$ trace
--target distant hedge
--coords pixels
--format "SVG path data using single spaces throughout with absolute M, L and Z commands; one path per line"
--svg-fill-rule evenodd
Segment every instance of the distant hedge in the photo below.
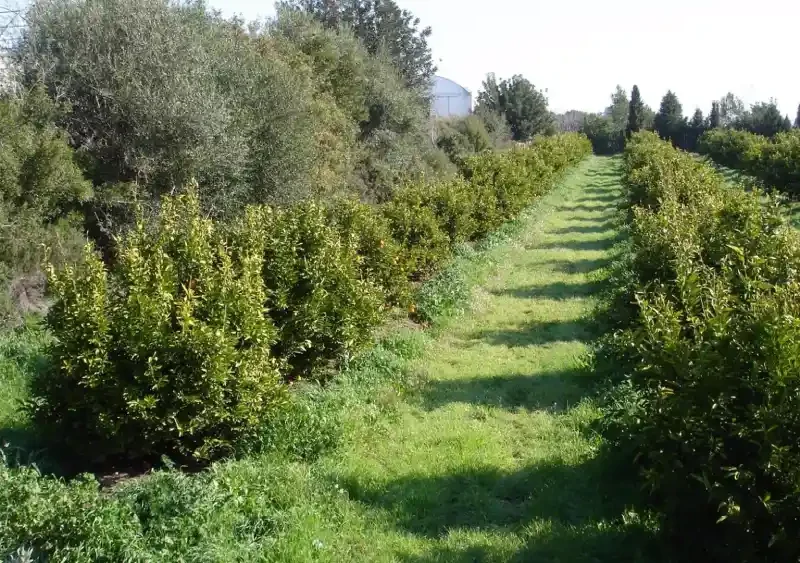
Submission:
M 52 369 L 35 378 L 29 407 L 35 420 L 58 437 L 75 454 L 101 460 L 114 455 L 137 458 L 167 454 L 203 461 L 230 454 L 283 404 L 285 383 L 300 378 L 325 378 L 338 363 L 364 348 L 389 305 L 409 303 L 410 282 L 430 274 L 447 259 L 455 245 L 477 239 L 509 219 L 550 188 L 562 172 L 592 152 L 587 138 L 567 133 L 503 153 L 486 153 L 467 160 L 468 177 L 432 184 L 416 183 L 400 188 L 389 203 L 376 207 L 345 201 L 327 208 L 309 201 L 282 208 L 251 205 L 241 217 L 228 224 L 205 218 L 195 187 L 183 195 L 166 198 L 152 225 L 140 219 L 134 229 L 118 240 L 118 260 L 109 268 L 87 246 L 81 263 L 49 272 L 55 303 L 46 321 L 57 340 L 52 349 Z
M 769 187 L 774 187 L 794 197 L 800 196 L 800 130 L 778 133 L 772 139 L 744 131 L 724 129 L 715 129 L 705 133 L 699 140 L 698 151 L 722 165 L 739 170 L 760 179 Z
M 621 442 L 631 446 L 647 485 L 664 516 L 665 532 L 689 549 L 691 560 L 796 562 L 800 556 L 800 384 L 800 234 L 787 225 L 778 206 L 764 193 L 727 185 L 712 168 L 649 133 L 636 134 L 625 150 L 624 175 L 632 216 L 632 255 L 629 272 L 635 311 L 633 325 L 607 340 L 618 370 L 627 374 L 631 385 L 630 399 L 617 413 Z

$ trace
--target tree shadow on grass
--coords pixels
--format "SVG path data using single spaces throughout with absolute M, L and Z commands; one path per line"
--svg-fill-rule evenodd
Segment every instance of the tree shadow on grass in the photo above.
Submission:
M 570 241 L 558 240 L 547 243 L 539 243 L 531 246 L 531 249 L 563 249 L 581 251 L 604 251 L 609 249 L 622 239 L 622 234 L 593 240 L 576 240 Z
M 498 330 L 483 330 L 472 333 L 463 345 L 469 347 L 484 343 L 509 347 L 523 347 L 544 345 L 559 342 L 589 342 L 597 336 L 599 328 L 597 320 L 588 317 L 567 321 L 535 321 L 512 329 Z
M 609 204 L 599 205 L 578 204 L 570 205 L 564 205 L 557 208 L 558 211 L 577 211 L 600 212 L 615 210 L 619 207 L 615 204 Z
M 607 449 L 592 457 L 575 463 L 554 459 L 532 464 L 515 471 L 505 471 L 492 467 L 469 468 L 442 475 L 407 475 L 386 483 L 345 481 L 344 486 L 353 500 L 385 510 L 391 520 L 403 531 L 429 539 L 442 539 L 455 530 L 488 531 L 494 533 L 505 531 L 530 537 L 527 543 L 511 561 L 594 561 L 598 559 L 574 559 L 569 557 L 614 554 L 630 540 L 629 549 L 622 551 L 621 559 L 599 559 L 600 561 L 636 561 L 625 557 L 640 550 L 648 533 L 639 525 L 625 525 L 624 514 L 642 503 L 634 480 L 620 475 L 627 472 Z M 464 551 L 443 550 L 434 560 L 451 561 L 470 561 L 469 557 L 491 557 L 491 551 L 483 547 L 471 547 Z
M 596 234 L 608 232 L 616 227 L 617 223 L 611 219 L 606 221 L 598 222 L 592 225 L 579 225 L 549 230 L 548 234 L 564 235 L 575 234 Z
M 570 274 L 587 274 L 609 267 L 612 263 L 612 258 L 598 258 L 596 259 L 566 260 L 555 260 L 541 263 L 555 270 L 560 271 Z
M 590 178 L 612 178 L 618 180 L 620 176 L 620 172 L 617 170 L 601 171 L 597 171 L 596 170 L 587 172 L 587 176 Z
M 604 193 L 598 192 L 592 192 L 576 200 L 575 199 L 576 203 L 589 203 L 596 202 L 607 203 L 611 203 L 620 201 L 620 197 L 619 194 L 613 193 L 608 193 L 606 190 Z
M 570 217 L 569 220 L 570 223 L 589 223 L 594 225 L 598 224 L 602 221 L 608 222 L 615 221 L 612 219 L 608 219 L 605 217 Z
M 566 283 L 560 282 L 544 285 L 512 288 L 492 291 L 491 294 L 499 296 L 510 296 L 523 299 L 533 299 L 540 298 L 556 300 L 563 300 L 589 296 L 597 293 L 602 285 L 598 282 L 590 281 L 586 281 L 581 283 Z
M 531 410 L 546 410 L 550 412 L 563 412 L 574 406 L 596 389 L 596 379 L 588 370 L 579 367 L 574 369 L 535 374 L 515 374 L 490 377 L 479 377 L 468 379 L 435 380 L 427 383 L 422 392 L 422 403 L 427 410 L 434 410 L 453 403 L 461 403 L 501 408 L 513 411 L 520 409 Z
M 434 553 L 423 556 L 401 556 L 403 562 L 408 563 L 653 563 L 665 561 L 653 532 L 642 525 L 619 523 L 612 527 L 600 526 L 587 526 L 578 528 L 550 523 L 546 532 L 526 539 L 524 547 L 511 554 L 492 545 L 480 545 L 463 548 L 446 547 L 437 549 Z

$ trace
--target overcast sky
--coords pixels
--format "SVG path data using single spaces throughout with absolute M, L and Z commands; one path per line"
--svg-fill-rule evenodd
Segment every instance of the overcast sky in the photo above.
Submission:
M 699 106 L 707 115 L 712 101 L 731 91 L 749 103 L 776 98 L 781 111 L 794 119 L 800 99 L 800 78 L 797 27 L 800 22 L 800 0 L 666 0 L 397 0 L 400 6 L 410 10 L 434 31 L 430 42 L 439 73 L 477 93 L 487 72 L 495 72 L 500 78 L 522 73 L 539 88 L 546 89 L 552 111 L 562 112 L 571 109 L 598 111 L 607 106 L 610 94 L 619 83 L 629 92 L 633 84 L 638 84 L 645 102 L 656 110 L 663 95 L 669 88 L 676 92 L 688 116 Z M 213 7 L 251 19 L 274 15 L 272 0 L 209 0 Z

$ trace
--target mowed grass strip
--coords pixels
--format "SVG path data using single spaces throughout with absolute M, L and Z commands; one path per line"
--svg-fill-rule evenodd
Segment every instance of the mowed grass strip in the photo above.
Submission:
M 402 405 L 397 423 L 376 433 L 367 427 L 342 458 L 328 461 L 327 474 L 359 506 L 371 531 L 342 529 L 341 547 L 362 545 L 366 536 L 376 543 L 360 556 L 377 561 L 644 561 L 649 527 L 630 507 L 629 486 L 616 482 L 612 463 L 604 457 L 601 440 L 589 427 L 601 415 L 591 395 L 593 381 L 584 366 L 589 344 L 600 331 L 592 317 L 598 285 L 596 272 L 610 262 L 619 235 L 613 220 L 621 193 L 614 159 L 592 158 L 546 197 L 518 240 L 495 250 L 496 273 L 478 292 L 474 311 L 447 324 L 418 366 L 427 379 L 419 397 Z

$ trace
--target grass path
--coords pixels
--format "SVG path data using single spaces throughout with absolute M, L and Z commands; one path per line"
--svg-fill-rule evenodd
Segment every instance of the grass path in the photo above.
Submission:
M 419 397 L 404 403 L 388 432 L 367 432 L 327 469 L 328 476 L 342 486 L 361 517 L 344 521 L 330 560 L 423 562 L 644 561 L 640 553 L 648 535 L 636 515 L 626 507 L 629 492 L 623 482 L 615 482 L 613 470 L 600 454 L 601 440 L 587 428 L 600 414 L 587 394 L 587 375 L 581 364 L 590 341 L 599 335 L 590 318 L 597 286 L 595 271 L 608 263 L 617 236 L 612 219 L 621 194 L 615 160 L 594 157 L 584 163 L 542 201 L 538 212 L 515 241 L 494 251 L 499 268 L 480 291 L 474 311 L 445 326 L 419 365 L 428 378 Z

